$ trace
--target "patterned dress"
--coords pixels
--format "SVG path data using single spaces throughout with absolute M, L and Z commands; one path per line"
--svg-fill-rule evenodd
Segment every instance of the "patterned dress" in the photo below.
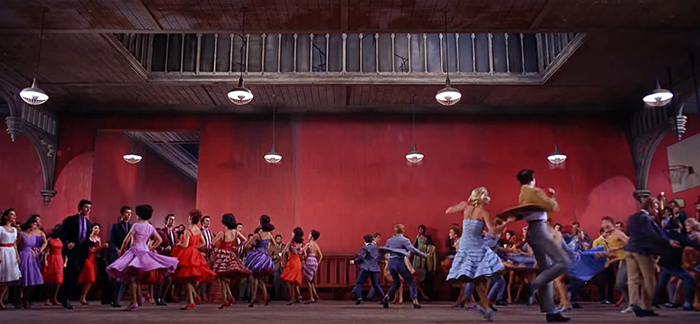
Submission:
M 211 269 L 220 277 L 235 278 L 248 277 L 252 272 L 248 269 L 247 269 L 241 260 L 237 256 L 238 246 L 236 246 L 236 240 L 228 242 L 222 240 L 214 248 L 211 254 Z
M 306 256 L 306 260 L 303 266 L 303 274 L 310 283 L 314 278 L 318 269 L 318 261 L 316 256 L 311 248 L 307 246 Z
M 463 222 L 463 230 L 458 249 L 448 275 L 446 279 L 451 280 L 470 281 L 481 277 L 490 276 L 503 270 L 504 266 L 500 259 L 492 249 L 485 245 L 484 240 L 481 234 L 483 226 L 483 221 L 474 219 L 465 219 Z

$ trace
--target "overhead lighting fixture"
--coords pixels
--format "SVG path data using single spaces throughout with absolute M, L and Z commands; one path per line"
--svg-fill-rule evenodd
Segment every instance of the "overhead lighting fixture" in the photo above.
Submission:
M 48 8 L 43 8 L 42 16 L 41 21 L 41 27 L 39 41 L 39 45 L 36 65 L 35 72 L 33 80 L 31 87 L 25 88 L 21 90 L 19 94 L 23 101 L 30 105 L 40 105 L 48 101 L 49 97 L 43 90 L 38 87 L 37 78 L 39 73 L 39 69 L 43 37 L 44 27 L 44 22 L 45 14 Z
M 132 138 L 131 149 L 130 153 L 124 154 L 123 157 L 124 161 L 130 164 L 137 164 L 144 158 L 140 155 L 135 153 L 134 146 L 134 138 L 133 140 Z
M 142 156 L 134 153 L 133 152 L 124 155 L 123 158 L 127 163 L 132 164 L 137 164 L 142 160 Z
M 559 152 L 558 146 L 555 142 L 555 151 L 548 156 L 547 158 L 550 163 L 554 165 L 560 165 L 564 163 L 567 158 L 567 155 L 563 153 Z
M 673 97 L 673 93 L 671 91 L 661 88 L 657 78 L 656 85 L 656 89 L 649 94 L 644 96 L 643 100 L 648 106 L 655 107 L 661 107 L 666 105 L 670 103 Z
M 456 89 L 451 87 L 451 82 L 449 76 L 449 52 L 447 38 L 447 10 L 444 13 L 445 39 L 445 50 L 444 48 L 446 71 L 447 75 L 445 84 L 446 84 L 445 88 L 439 90 L 435 96 L 435 99 L 441 104 L 445 106 L 451 106 L 455 104 L 460 100 L 462 96 L 460 91 Z
M 237 105 L 243 105 L 247 104 L 253 100 L 254 96 L 252 92 L 248 89 L 244 87 L 242 75 L 239 79 L 238 86 L 230 91 L 228 94 L 228 97 L 231 102 Z
M 413 146 L 411 151 L 406 154 L 406 159 L 409 163 L 413 164 L 417 164 L 423 161 L 424 155 L 421 153 L 417 151 L 415 137 L 415 110 L 413 113 L 412 131 L 413 139 Z
M 272 137 L 272 145 L 271 150 L 269 153 L 265 154 L 264 158 L 266 162 L 271 164 L 275 164 L 279 163 L 282 159 L 282 157 L 275 149 L 275 133 L 276 113 L 276 109 L 277 108 L 273 107 L 273 116 Z
M 245 30 L 247 8 L 243 7 L 241 11 L 243 12 L 242 32 L 240 36 L 242 41 L 240 52 L 241 62 L 239 65 L 240 75 L 237 87 L 228 92 L 228 97 L 230 101 L 236 105 L 244 105 L 249 103 L 253 100 L 254 96 L 251 90 L 244 86 L 243 77 L 243 73 L 245 64 L 244 61 L 244 56 L 247 60 L 247 58 L 244 54 L 244 50 L 247 46 L 247 40 Z

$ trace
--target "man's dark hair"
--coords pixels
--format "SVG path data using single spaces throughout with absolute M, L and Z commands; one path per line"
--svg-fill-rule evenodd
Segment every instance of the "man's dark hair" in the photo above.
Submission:
M 206 219 L 210 219 L 210 216 L 205 216 L 201 218 L 200 223 L 201 224 L 203 224 L 205 220 Z
M 365 234 L 363 238 L 365 242 L 366 243 L 372 243 L 373 241 L 373 235 L 369 234 L 366 235 Z
M 518 173 L 516 177 L 517 179 L 521 184 L 521 185 L 525 185 L 531 183 L 534 179 L 534 170 L 524 169 Z
M 120 213 L 122 216 L 125 212 L 125 211 L 133 209 L 129 206 L 122 206 L 120 209 Z
M 275 238 L 282 238 L 282 235 L 281 234 L 277 234 L 276 236 L 275 234 Z
M 92 205 L 92 202 L 86 199 L 81 199 L 78 205 L 78 211 L 79 211 L 86 205 Z

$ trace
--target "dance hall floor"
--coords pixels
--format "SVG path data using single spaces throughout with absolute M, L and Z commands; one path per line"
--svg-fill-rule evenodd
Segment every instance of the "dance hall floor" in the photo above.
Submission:
M 275 302 L 270 306 L 249 308 L 244 305 L 236 305 L 224 310 L 218 310 L 216 304 L 203 304 L 190 311 L 179 311 L 180 305 L 175 304 L 165 307 L 145 306 L 132 313 L 105 306 L 83 306 L 77 305 L 75 310 L 68 311 L 58 307 L 37 306 L 28 310 L 14 310 L 0 311 L 1 322 L 14 324 L 27 323 L 107 324 L 180 323 L 205 323 L 209 324 L 224 323 L 269 323 L 273 324 L 300 323 L 346 323 L 350 324 L 397 323 L 406 324 L 482 322 L 475 310 L 451 309 L 448 303 L 425 303 L 423 309 L 413 310 L 409 304 L 394 306 L 387 310 L 374 303 L 367 303 L 356 307 L 353 302 L 323 301 L 313 305 L 300 305 L 288 306 L 283 302 Z M 661 317 L 653 318 L 639 319 L 629 314 L 620 314 L 618 309 L 612 306 L 588 303 L 581 309 L 566 313 L 572 319 L 571 323 L 619 324 L 630 323 L 699 323 L 700 314 L 675 310 L 659 309 Z M 545 323 L 544 316 L 538 312 L 537 308 L 520 305 L 500 307 L 496 314 L 495 323 Z

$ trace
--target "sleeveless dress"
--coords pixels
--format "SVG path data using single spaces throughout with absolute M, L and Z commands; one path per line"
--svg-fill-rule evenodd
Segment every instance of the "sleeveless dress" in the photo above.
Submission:
M 188 246 L 184 248 L 177 246 L 173 251 L 172 255 L 178 259 L 177 269 L 173 275 L 173 279 L 180 281 L 197 281 L 195 282 L 211 281 L 216 278 L 216 274 L 210 270 L 204 257 L 198 249 L 198 242 L 200 241 L 201 235 L 195 235 L 188 229 L 190 232 L 190 238 Z
M 463 230 L 458 249 L 446 280 L 451 280 L 470 281 L 485 276 L 490 276 L 503 270 L 504 266 L 500 259 L 492 249 L 485 245 L 484 240 L 481 234 L 483 227 L 483 221 L 474 219 L 463 219 Z
M 307 250 L 306 258 L 305 262 L 303 266 L 303 274 L 310 283 L 314 278 L 318 269 L 318 261 L 316 256 L 310 247 Z
M 14 232 L 8 232 L 4 227 L 0 226 L 0 257 L 3 261 L 0 265 L 0 282 L 5 283 L 18 281 L 21 277 L 21 274 L 14 245 L 16 241 L 18 230 L 14 228 Z
M 40 285 L 44 284 L 41 272 L 38 260 L 40 255 L 39 251 L 36 247 L 37 241 L 41 238 L 34 235 L 28 235 L 22 231 L 22 241 L 20 246 L 18 246 L 19 251 L 20 263 L 19 267 L 22 278 L 17 283 L 18 286 L 25 287 Z
M 283 272 L 280 276 L 280 279 L 287 282 L 294 283 L 301 285 L 302 281 L 302 266 L 300 256 L 302 249 L 302 245 L 292 242 L 289 251 L 289 255 L 288 260 L 283 270 Z
M 246 268 L 241 260 L 237 256 L 238 246 L 236 246 L 237 240 L 228 242 L 221 240 L 214 248 L 210 255 L 211 263 L 211 268 L 218 277 L 237 278 L 246 277 L 252 274 L 252 272 Z
M 133 237 L 131 246 L 125 253 L 106 268 L 108 275 L 119 280 L 124 281 L 130 276 L 137 275 L 154 271 L 165 274 L 172 273 L 176 270 L 178 263 L 176 258 L 160 255 L 149 250 L 147 244 L 149 237 L 156 231 L 151 224 L 135 223 L 131 229 Z
M 46 283 L 63 284 L 63 269 L 64 261 L 62 253 L 63 245 L 59 239 L 49 238 L 47 246 L 48 251 L 48 255 L 46 257 L 46 264 L 44 268 L 42 273 L 44 282 Z
M 274 265 L 272 259 L 268 253 L 269 239 L 262 240 L 258 240 L 254 242 L 254 249 L 249 252 L 245 260 L 245 267 L 252 271 L 253 276 L 258 277 L 263 277 L 267 276 L 272 275 L 274 269 Z
M 90 284 L 95 283 L 96 279 L 97 269 L 95 258 L 96 252 L 100 249 L 101 241 L 98 237 L 97 240 L 89 239 L 90 243 L 89 253 L 88 257 L 85 261 L 85 263 L 79 277 L 78 284 Z

